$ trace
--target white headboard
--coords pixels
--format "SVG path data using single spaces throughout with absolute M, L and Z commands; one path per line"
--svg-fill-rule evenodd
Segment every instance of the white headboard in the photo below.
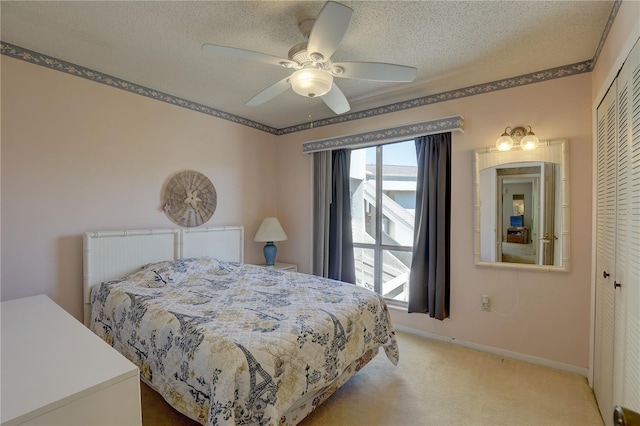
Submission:
M 242 226 L 221 227 L 176 229 L 158 229 L 94 232 L 85 232 L 83 242 L 83 277 L 84 321 L 87 326 L 90 316 L 90 295 L 92 287 L 105 281 L 116 279 L 129 275 L 148 263 L 178 259 L 208 256 L 227 261 L 244 262 L 244 231 Z

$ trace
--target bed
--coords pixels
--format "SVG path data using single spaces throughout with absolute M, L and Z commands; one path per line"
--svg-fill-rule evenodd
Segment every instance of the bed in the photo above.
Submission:
M 84 234 L 84 296 L 86 325 L 140 368 L 141 378 L 177 410 L 204 425 L 256 424 L 263 425 L 296 425 L 383 349 L 390 361 L 396 365 L 399 358 L 397 342 L 388 310 L 383 298 L 363 288 L 310 275 L 243 263 L 243 227 L 217 227 L 162 230 L 91 232 Z

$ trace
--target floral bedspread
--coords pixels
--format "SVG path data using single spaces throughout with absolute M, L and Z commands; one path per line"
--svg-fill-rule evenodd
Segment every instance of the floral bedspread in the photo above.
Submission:
M 360 287 L 310 275 L 245 264 L 225 262 L 210 258 L 198 258 L 154 263 L 126 278 L 103 283 L 92 290 L 91 329 L 140 368 L 141 375 L 177 409 L 192 418 L 210 425 L 251 424 L 268 425 L 287 421 L 281 416 L 299 400 L 324 388 L 341 375 L 344 369 L 367 352 L 383 347 L 392 363 L 397 364 L 399 357 L 397 343 L 387 306 L 381 296 Z

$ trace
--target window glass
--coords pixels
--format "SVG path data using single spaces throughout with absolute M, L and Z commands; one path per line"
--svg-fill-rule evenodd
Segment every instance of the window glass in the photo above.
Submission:
M 383 209 L 382 220 L 383 244 L 388 245 L 412 246 L 413 242 L 414 219 L 416 198 L 417 165 L 414 140 L 382 146 L 382 199 Z
M 404 302 L 408 302 L 408 296 L 409 290 L 408 286 L 412 255 L 412 251 L 399 251 L 383 250 L 382 271 L 382 290 L 381 294 L 386 298 Z
M 352 151 L 350 171 L 350 183 L 352 218 L 352 223 L 353 241 L 358 243 L 375 244 L 376 212 L 376 169 L 375 165 L 376 151 L 376 146 L 362 149 Z M 373 158 L 373 165 L 368 164 L 371 158 Z
M 352 208 L 352 223 L 357 285 L 371 289 L 387 298 L 405 302 L 408 300 L 408 278 L 411 262 L 411 251 L 413 239 L 417 170 L 415 143 L 411 141 L 375 146 L 352 151 L 350 177 L 350 185 Z
M 356 285 L 367 288 L 372 291 L 375 291 L 374 286 L 374 249 L 358 248 L 354 248 L 354 256 L 356 268 Z

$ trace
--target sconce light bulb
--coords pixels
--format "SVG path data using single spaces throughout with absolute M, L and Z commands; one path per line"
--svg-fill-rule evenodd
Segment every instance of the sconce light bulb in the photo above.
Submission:
M 530 129 L 526 136 L 523 137 L 520 142 L 521 148 L 524 150 L 534 150 L 538 147 L 539 143 L 539 139 Z
M 513 139 L 506 132 L 502 134 L 502 135 L 496 142 L 496 146 L 499 151 L 509 151 L 513 146 Z

